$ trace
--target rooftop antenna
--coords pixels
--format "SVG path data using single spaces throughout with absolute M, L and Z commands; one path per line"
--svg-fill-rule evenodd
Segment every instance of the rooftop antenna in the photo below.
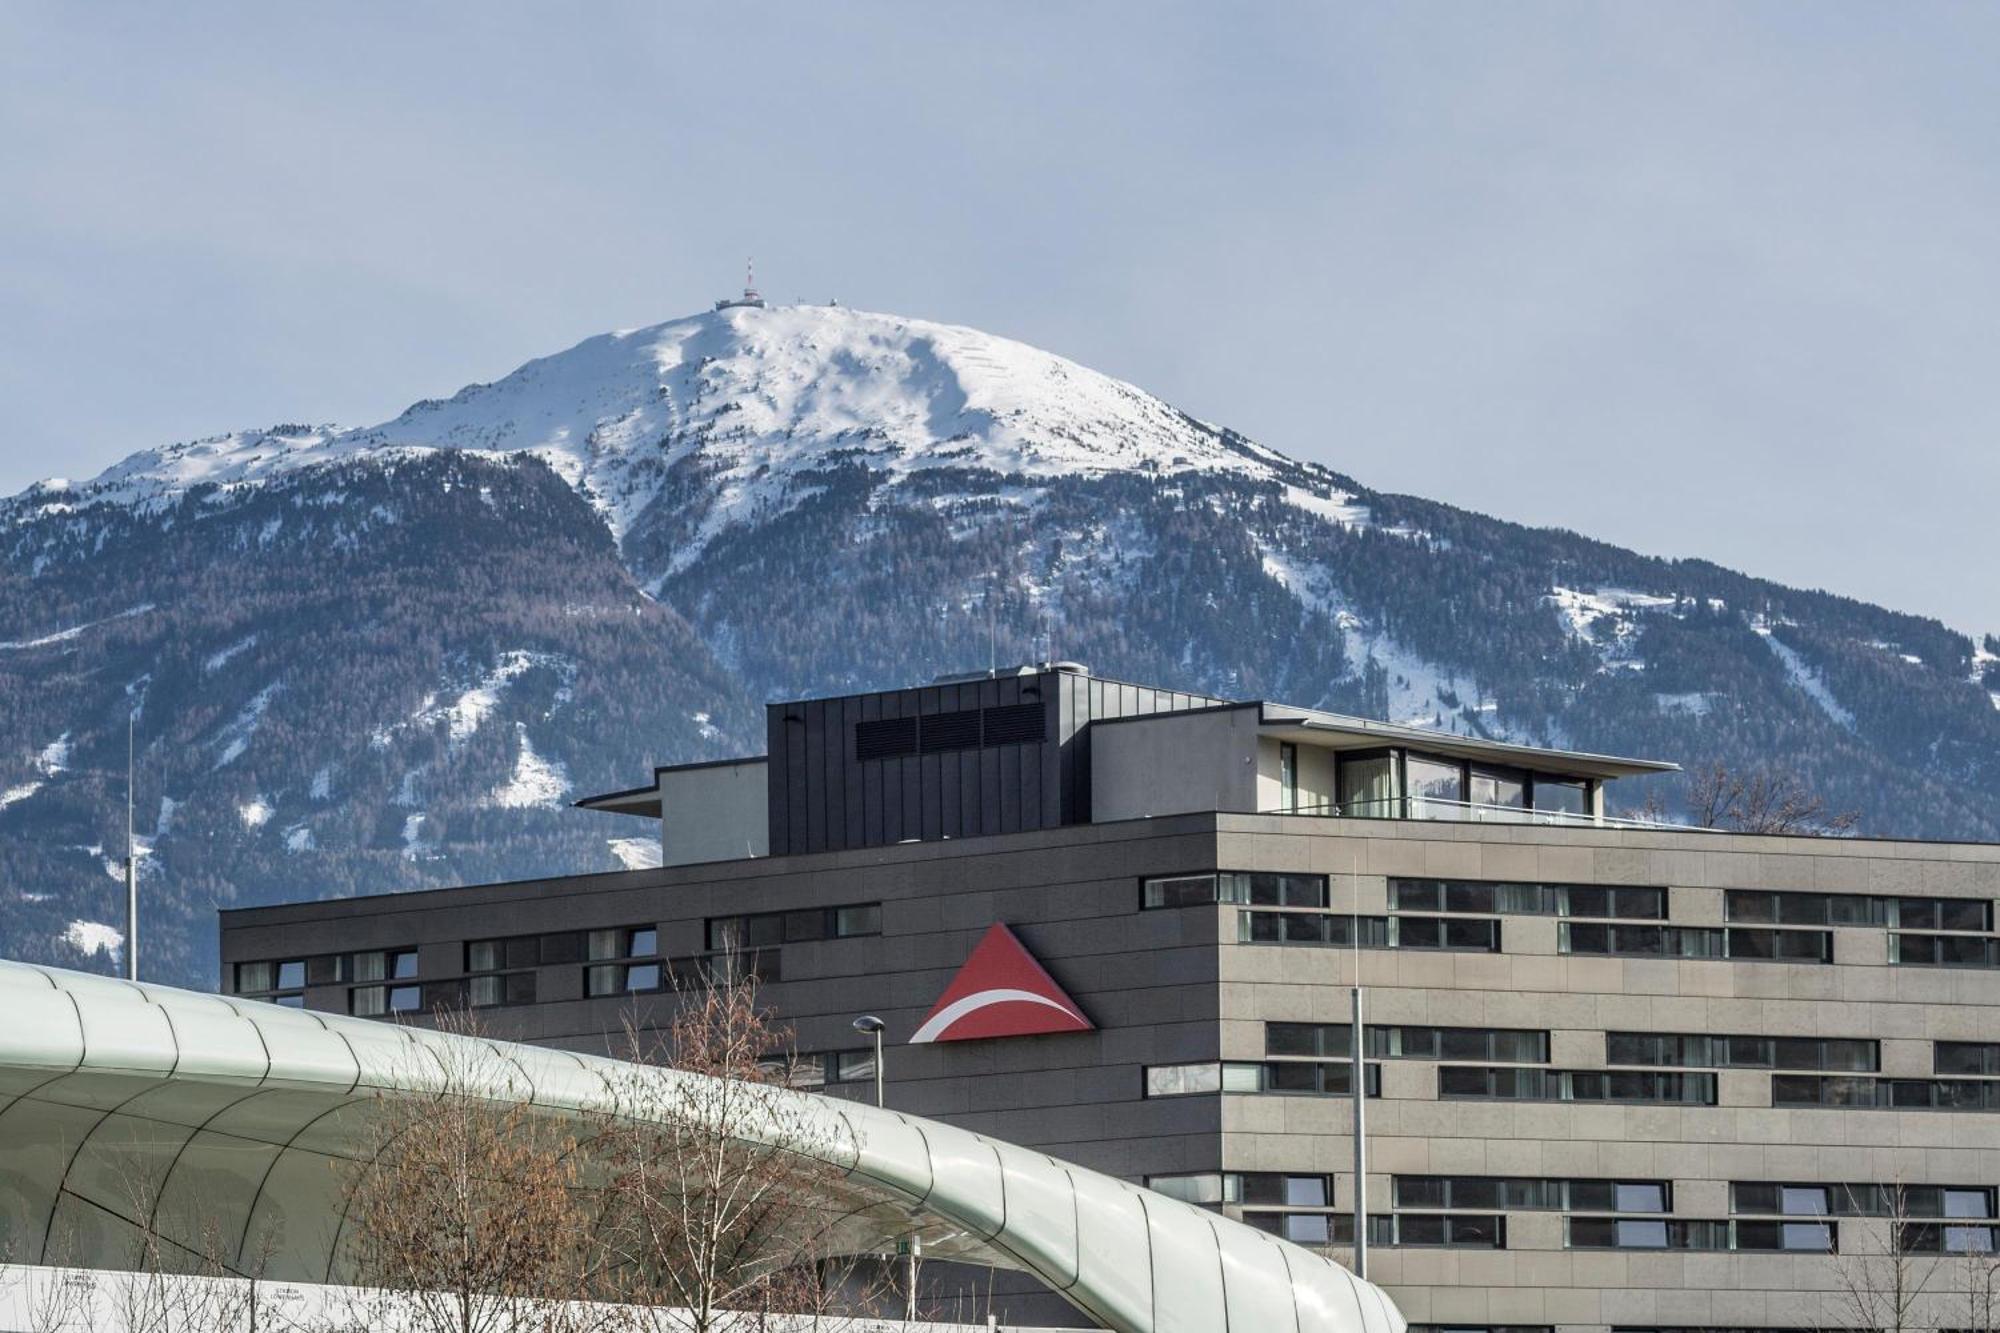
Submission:
M 137 714 L 135 710 L 128 714 L 127 829 L 125 866 L 126 910 L 125 962 L 127 979 L 134 981 L 138 980 L 138 906 L 134 824 L 135 723 Z

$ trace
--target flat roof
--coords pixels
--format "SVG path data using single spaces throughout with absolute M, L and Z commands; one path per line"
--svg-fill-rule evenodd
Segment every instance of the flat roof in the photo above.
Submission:
M 1674 762 L 1541 747 L 1468 736 L 1415 726 L 1261 702 L 1261 727 L 1288 738 L 1335 748 L 1359 748 L 1339 745 L 1334 738 L 1349 738 L 1361 744 L 1392 745 L 1534 769 L 1601 778 L 1614 778 L 1681 771 Z
M 572 807 L 610 813 L 627 814 L 658 819 L 663 817 L 661 792 L 663 776 L 670 774 L 769 763 L 767 754 L 673 765 L 655 766 L 653 785 L 580 798 L 572 803 Z

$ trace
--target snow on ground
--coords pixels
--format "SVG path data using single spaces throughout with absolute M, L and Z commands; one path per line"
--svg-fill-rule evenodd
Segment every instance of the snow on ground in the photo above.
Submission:
M 71 752 L 71 733 L 66 731 L 39 752 L 36 762 L 38 768 L 46 776 L 52 777 L 62 772 L 66 768 Z
M 721 733 L 712 724 L 711 714 L 704 712 L 697 712 L 690 715 L 690 720 L 695 723 L 697 733 L 704 741 L 713 741 L 719 738 Z
M 1555 586 L 1547 599 L 1556 609 L 1570 635 L 1597 651 L 1606 671 L 1644 668 L 1634 652 L 1639 629 L 1638 614 L 1676 606 L 1676 597 L 1616 588 L 1601 588 L 1589 591 Z
M 426 702 L 409 720 L 417 726 L 428 728 L 444 723 L 451 745 L 461 745 L 477 732 L 498 706 L 501 693 L 508 685 L 535 667 L 548 666 L 563 671 L 566 680 L 575 669 L 568 659 L 556 655 L 525 650 L 511 650 L 501 654 L 493 667 L 474 684 L 447 703 L 440 704 L 434 696 L 428 696 Z
M 1367 506 L 1358 502 L 1353 495 L 1329 486 L 1329 495 L 1320 495 L 1296 486 L 1288 485 L 1283 488 L 1284 501 L 1288 504 L 1347 528 L 1359 528 L 1367 525 L 1370 519 L 1370 512 Z
M 273 682 L 259 691 L 222 730 L 216 739 L 222 750 L 214 766 L 218 769 L 232 763 L 246 751 L 257 730 L 272 699 L 282 689 L 282 682 Z
M 516 723 L 518 748 L 515 767 L 509 780 L 492 791 L 488 804 L 502 808 L 558 808 L 571 785 L 564 764 L 541 756 L 533 747 L 524 725 Z
M 73 920 L 68 924 L 63 937 L 69 944 L 85 954 L 90 954 L 102 950 L 115 959 L 120 957 L 124 944 L 123 931 L 106 924 L 84 920 Z
M 325 801 L 331 797 L 332 769 L 331 764 L 317 769 L 311 781 L 309 792 L 310 798 L 316 801 Z
M 1698 717 L 1705 716 L 1710 712 L 1716 695 L 1711 692 L 1690 692 L 1686 693 L 1655 693 L 1654 698 L 1659 713 L 1670 715 L 1677 714 Z
M 206 674 L 211 674 L 224 666 L 233 658 L 256 644 L 259 636 L 253 633 L 208 656 L 204 661 L 202 671 Z
M 284 844 L 288 852 L 301 853 L 314 850 L 316 846 L 314 836 L 310 828 L 303 824 L 296 824 L 285 829 L 283 835 Z
M 1856 725 L 1852 713 L 1840 704 L 1820 676 L 1800 654 L 1777 638 L 1771 625 L 1760 618 L 1752 623 L 1753 631 L 1763 639 L 1779 659 L 1792 682 L 1803 691 L 1837 724 L 1851 731 Z
M 662 847 L 658 838 L 608 838 L 607 844 L 612 853 L 625 869 L 646 869 L 659 867 L 662 862 Z
M 0 790 L 0 811 L 32 797 L 46 785 L 45 779 L 52 778 L 66 770 L 71 753 L 71 733 L 67 731 L 39 751 L 33 765 L 40 776 Z
M 422 840 L 422 829 L 427 817 L 425 813 L 415 813 L 406 817 L 401 834 L 404 859 L 414 861 L 430 852 L 431 847 Z
M 1388 721 L 1468 733 L 1473 729 L 1460 711 L 1468 707 L 1485 716 L 1480 734 L 1503 735 L 1507 732 L 1492 705 L 1483 702 L 1477 685 L 1409 650 L 1349 610 L 1325 566 L 1302 562 L 1285 553 L 1265 546 L 1260 552 L 1264 573 L 1287 590 L 1307 608 L 1330 617 L 1341 632 L 1347 661 L 1358 670 L 1372 659 L 1384 669 L 1388 695 Z
M 11 641 L 0 641 L 0 652 L 22 651 L 35 649 L 72 641 L 92 629 L 144 614 L 155 609 L 154 603 L 143 603 L 108 617 L 59 630 L 31 639 Z
M 254 830 L 260 828 L 267 823 L 275 812 L 273 808 L 260 793 L 249 801 L 238 805 L 237 810 L 240 820 L 246 828 Z

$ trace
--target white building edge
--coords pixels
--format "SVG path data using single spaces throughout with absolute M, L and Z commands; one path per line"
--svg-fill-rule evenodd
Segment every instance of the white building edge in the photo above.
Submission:
M 258 1254 L 266 1281 L 337 1284 L 343 1201 L 333 1161 L 366 1149 L 368 1110 L 382 1094 L 424 1096 L 449 1070 L 485 1069 L 495 1100 L 526 1101 L 552 1115 L 621 1114 L 617 1090 L 636 1078 L 660 1081 L 654 1104 L 701 1108 L 707 1099 L 686 1096 L 700 1076 L 597 1058 L 0 961 L 0 1245 L 11 1262 L 120 1269 L 141 1233 L 131 1216 L 134 1171 L 150 1181 L 156 1234 L 193 1249 L 219 1226 L 241 1265 L 252 1236 L 274 1238 L 276 1251 Z M 845 1101 L 792 1092 L 813 1130 L 785 1143 L 835 1166 L 852 1225 L 842 1232 L 855 1253 L 877 1253 L 913 1236 L 927 1255 L 1028 1272 L 1105 1327 L 1136 1333 L 1403 1333 L 1405 1321 L 1386 1295 L 1325 1257 L 1226 1218 L 1044 1155 L 945 1125 Z

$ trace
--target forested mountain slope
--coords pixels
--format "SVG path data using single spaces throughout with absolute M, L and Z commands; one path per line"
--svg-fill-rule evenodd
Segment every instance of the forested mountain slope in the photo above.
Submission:
M 1302 465 L 1062 358 L 970 330 L 836 308 L 734 309 L 599 338 L 361 431 L 290 425 L 142 452 L 90 482 L 48 482 L 0 504 L 0 952 L 75 962 L 119 924 L 126 715 L 135 708 L 149 971 L 172 981 L 212 984 L 215 906 L 617 866 L 644 855 L 649 825 L 566 810 L 575 796 L 643 781 L 649 765 L 756 751 L 765 698 L 884 685 L 969 667 L 1058 653 L 1113 675 L 1582 748 L 1797 771 L 1874 833 L 2000 839 L 2000 644 L 1850 599 L 1782 587 L 1697 560 L 1654 560 L 1568 532 L 1525 528 Z

